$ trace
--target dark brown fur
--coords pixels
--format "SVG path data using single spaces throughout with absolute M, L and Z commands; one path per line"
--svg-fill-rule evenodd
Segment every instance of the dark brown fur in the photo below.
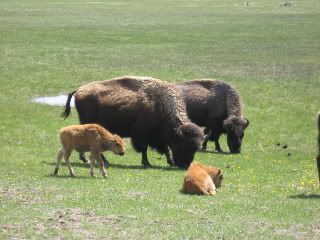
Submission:
M 148 77 L 131 77 L 129 76 L 91 83 L 84 85 L 74 92 L 70 94 L 63 115 L 65 117 L 69 116 L 70 110 L 69 106 L 72 94 L 74 94 L 75 100 L 75 104 L 79 117 L 81 123 L 97 123 L 122 137 L 130 137 L 135 150 L 142 153 L 142 163 L 145 167 L 150 165 L 147 156 L 147 147 L 149 146 L 157 150 L 159 153 L 166 154 L 169 164 L 170 162 L 170 156 L 168 146 L 171 147 L 174 164 L 182 168 L 187 168 L 190 164 L 203 139 L 203 134 L 200 128 L 191 122 L 187 116 L 184 102 L 175 85 L 156 79 Z
M 216 151 L 222 152 L 219 142 L 219 138 L 221 134 L 227 134 L 227 142 L 231 153 L 239 153 L 241 150 L 242 139 L 244 135 L 244 130 L 248 127 L 249 121 L 243 117 L 242 101 L 239 94 L 236 89 L 235 89 L 226 82 L 218 80 L 205 79 L 203 80 L 194 80 L 176 84 L 181 89 L 186 105 L 189 118 L 195 123 L 200 126 L 204 126 L 207 135 L 203 143 L 203 150 L 205 150 L 209 139 L 215 141 Z

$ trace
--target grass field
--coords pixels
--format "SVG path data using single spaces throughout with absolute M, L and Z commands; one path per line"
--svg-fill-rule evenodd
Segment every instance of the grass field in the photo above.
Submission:
M 118 239 L 320 239 L 320 193 L 315 164 L 317 131 L 315 119 L 320 107 L 320 5 L 319 0 L 291 1 L 292 6 L 282 6 L 285 1 L 189 0 L 119 1 L 63 0 L 0 0 L 0 239 Z M 250 121 L 240 155 L 197 153 L 195 160 L 222 168 L 226 174 L 220 193 L 211 197 L 190 196 L 180 193 L 184 171 L 167 167 L 165 157 L 150 151 L 149 158 L 155 168 L 143 169 L 140 165 L 140 155 L 133 150 L 128 139 L 126 156 L 121 157 L 107 154 L 112 165 L 108 170 L 109 176 L 106 180 L 97 173 L 95 178 L 90 178 L 88 166 L 78 161 L 77 154 L 72 155 L 71 163 L 77 176 L 71 180 L 64 165 L 58 178 L 53 176 L 55 158 L 59 148 L 58 131 L 62 126 L 78 123 L 77 114 L 73 109 L 71 117 L 64 121 L 59 117 L 62 108 L 31 103 L 33 97 L 67 93 L 90 81 L 107 79 L 124 75 L 146 75 L 173 82 L 197 78 L 216 78 L 226 80 L 238 89 L 243 98 L 245 115 Z M 226 149 L 226 139 L 222 137 L 222 147 Z

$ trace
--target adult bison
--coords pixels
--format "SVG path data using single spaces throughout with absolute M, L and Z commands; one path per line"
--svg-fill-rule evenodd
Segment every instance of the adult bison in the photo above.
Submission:
M 142 153 L 142 164 L 145 166 L 150 166 L 147 155 L 147 151 L 148 145 L 162 154 L 166 154 L 167 160 L 169 164 L 174 164 L 181 168 L 187 168 L 193 160 L 195 152 L 199 149 L 204 136 L 201 130 L 198 126 L 191 122 L 187 115 L 184 102 L 175 85 L 156 79 L 148 77 L 134 77 L 127 76 L 109 80 L 93 82 L 82 86 L 76 91 L 69 94 L 63 115 L 66 119 L 70 113 L 70 101 L 73 94 L 75 99 L 75 104 L 81 124 L 92 123 L 96 123 L 101 125 L 110 131 L 124 137 L 131 137 L 131 141 L 135 150 Z M 168 146 L 172 149 L 172 161 L 171 159 Z
M 203 80 L 194 80 L 176 84 L 181 91 L 186 105 L 189 118 L 195 123 L 200 126 L 204 126 L 207 134 L 203 143 L 202 149 L 205 150 L 209 139 L 215 142 L 215 147 L 218 152 L 222 152 L 219 142 L 220 135 L 226 133 L 227 135 L 227 143 L 231 153 L 240 153 L 242 140 L 244 134 L 244 130 L 249 126 L 249 121 L 243 117 L 242 104 L 239 93 L 234 88 L 224 81 L 205 79 Z

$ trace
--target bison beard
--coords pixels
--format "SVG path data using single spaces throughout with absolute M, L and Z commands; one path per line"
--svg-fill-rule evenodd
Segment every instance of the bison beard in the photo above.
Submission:
M 195 152 L 198 150 L 203 139 L 203 134 L 200 128 L 191 122 L 187 116 L 184 103 L 181 97 L 173 84 L 167 83 L 156 79 L 145 77 L 122 77 L 106 81 L 93 82 L 83 86 L 69 95 L 63 115 L 66 119 L 70 113 L 70 100 L 73 94 L 75 94 L 75 104 L 81 124 L 90 123 L 96 123 L 101 125 L 110 131 L 123 137 L 130 137 L 134 148 L 138 152 L 142 153 L 142 164 L 145 166 L 150 166 L 147 156 L 147 150 L 148 146 L 156 150 L 160 153 L 166 155 L 168 163 L 172 163 L 168 146 L 172 149 L 173 163 L 180 168 L 187 168 L 193 160 Z

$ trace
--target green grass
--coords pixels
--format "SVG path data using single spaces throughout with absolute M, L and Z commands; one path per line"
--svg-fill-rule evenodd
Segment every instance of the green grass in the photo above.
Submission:
M 0 238 L 18 238 L 37 239 L 63 237 L 67 239 L 95 238 L 156 239 L 319 239 L 319 206 L 320 196 L 315 165 L 317 131 L 314 117 L 319 109 L 320 75 L 320 4 L 317 0 L 294 1 L 292 7 L 282 7 L 279 1 L 248 1 L 248 5 L 237 0 L 121 1 L 50 1 L 30 0 L 20 1 L 2 0 L 0 4 L 0 198 Z M 65 122 L 58 116 L 63 108 L 40 105 L 29 102 L 32 97 L 67 93 L 90 81 L 113 78 L 122 75 L 147 75 L 173 82 L 197 78 L 218 78 L 228 81 L 240 91 L 245 105 L 245 115 L 250 120 L 240 156 L 198 153 L 194 160 L 223 168 L 226 177 L 220 192 L 212 197 L 189 196 L 180 193 L 184 171 L 167 168 L 164 157 L 150 151 L 149 158 L 155 169 L 140 169 L 140 155 L 134 152 L 128 140 L 126 156 L 120 157 L 107 154 L 112 165 L 108 170 L 109 178 L 104 180 L 96 169 L 96 178 L 90 178 L 88 166 L 79 162 L 75 153 L 71 156 L 76 178 L 72 180 L 63 164 L 60 177 L 52 177 L 56 155 L 59 148 L 58 131 L 62 126 L 79 122 L 75 110 Z M 226 142 L 223 136 L 222 145 L 226 150 Z M 288 150 L 280 148 L 288 143 Z

